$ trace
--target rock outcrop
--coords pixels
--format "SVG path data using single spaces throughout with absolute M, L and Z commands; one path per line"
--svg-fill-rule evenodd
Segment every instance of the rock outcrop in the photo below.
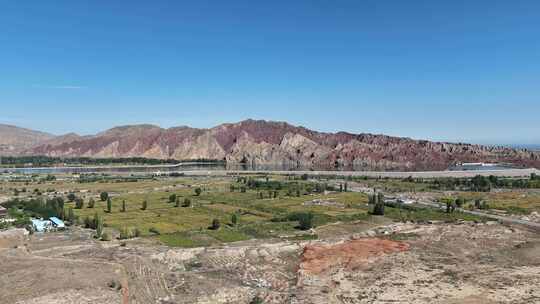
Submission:
M 63 157 L 142 157 L 179 160 L 202 159 L 224 160 L 230 163 L 238 163 L 254 166 L 274 166 L 312 168 L 349 168 L 371 170 L 443 170 L 458 162 L 496 162 L 511 163 L 518 167 L 533 167 L 540 168 L 540 152 L 508 148 L 456 143 L 434 142 L 374 134 L 328 133 L 318 132 L 284 123 L 258 120 L 248 120 L 237 123 L 220 125 L 210 129 L 198 129 L 187 127 L 178 127 L 166 129 L 151 125 L 140 125 L 117 127 L 95 135 L 82 137 L 74 134 L 53 138 L 47 137 L 39 144 L 29 144 L 23 153 L 29 155 L 43 155 Z

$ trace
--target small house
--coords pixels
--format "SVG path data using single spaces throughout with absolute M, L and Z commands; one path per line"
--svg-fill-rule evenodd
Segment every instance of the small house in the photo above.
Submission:
M 52 227 L 52 222 L 48 220 L 38 219 L 33 219 L 31 220 L 33 229 L 37 232 L 43 232 L 50 231 Z
M 63 221 L 56 217 L 52 217 L 47 220 L 41 219 L 32 219 L 32 226 L 35 232 L 46 232 L 60 230 L 65 228 L 65 224 Z
M 52 226 L 56 229 L 61 229 L 65 228 L 65 225 L 63 221 L 56 217 L 52 217 L 48 219 L 52 224 Z

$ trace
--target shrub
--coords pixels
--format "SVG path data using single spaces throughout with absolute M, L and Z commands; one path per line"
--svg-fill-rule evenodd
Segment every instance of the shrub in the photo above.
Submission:
M 156 228 L 155 227 L 151 227 L 150 229 L 149 227 L 149 232 L 152 233 L 157 234 L 155 235 L 160 235 L 160 231 Z
M 93 198 L 90 198 L 89 202 L 88 203 L 88 208 L 94 208 L 95 202 Z
M 112 202 L 110 198 L 108 198 L 107 201 L 107 212 L 110 213 L 112 212 Z
M 218 230 L 219 229 L 221 224 L 220 223 L 219 219 L 213 219 L 210 229 L 214 230 Z
M 382 202 L 378 201 L 374 206 L 372 213 L 374 215 L 384 215 L 385 209 L 385 207 L 384 202 Z
M 299 228 L 302 230 L 308 230 L 312 228 L 313 228 L 313 214 L 311 213 L 299 213 L 298 216 Z
M 183 203 L 182 206 L 183 207 L 190 207 L 191 205 L 191 200 L 189 198 L 185 198 Z
M 75 194 L 73 193 L 69 193 L 67 196 L 68 201 L 71 202 L 75 201 L 76 197 L 77 198 Z
M 75 222 L 76 218 L 72 208 L 70 208 L 68 209 L 68 213 L 67 220 L 68 220 L 70 224 L 75 224 Z
M 202 194 L 202 189 L 198 187 L 194 189 L 195 194 L 196 196 L 200 196 L 201 192 Z
M 108 197 L 109 199 L 109 194 L 106 192 L 101 192 L 100 197 L 101 201 L 107 201 Z
M 177 198 L 177 195 L 175 194 L 171 194 L 169 197 L 169 203 L 173 203 L 176 202 Z
M 101 240 L 104 241 L 111 241 L 112 237 L 111 238 L 111 233 L 107 231 L 105 232 L 103 232 L 101 236 Z
M 92 219 L 91 221 L 90 217 L 86 216 L 83 221 L 84 227 L 85 228 L 93 228 Z
M 76 198 L 75 201 L 75 208 L 78 209 L 82 209 L 84 205 L 84 202 L 82 198 Z
M 126 227 L 122 227 L 120 230 L 119 239 L 128 239 L 132 237 L 132 234 L 131 229 L 130 229 Z
M 251 304 L 264 304 L 263 299 L 258 296 L 256 296 L 248 303 Z
M 96 214 L 94 218 L 95 222 L 96 236 L 96 238 L 100 238 L 102 236 L 103 232 L 103 218 L 100 216 Z

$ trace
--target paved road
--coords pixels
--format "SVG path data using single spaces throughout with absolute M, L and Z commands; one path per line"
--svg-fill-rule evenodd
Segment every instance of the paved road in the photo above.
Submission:
M 481 211 L 476 211 L 459 208 L 455 209 L 459 211 L 465 213 L 488 218 L 495 220 L 501 221 L 506 223 L 523 225 L 531 227 L 540 230 L 540 223 L 529 221 L 522 220 L 506 216 L 497 215 Z M 419 201 L 416 203 L 426 206 L 443 210 L 446 210 L 446 206 L 443 206 L 434 202 L 421 202 Z

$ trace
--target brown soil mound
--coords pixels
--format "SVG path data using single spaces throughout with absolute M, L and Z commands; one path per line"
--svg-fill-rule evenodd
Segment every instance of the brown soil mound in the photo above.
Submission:
M 309 274 L 319 274 L 333 267 L 342 266 L 350 269 L 358 267 L 366 263 L 368 259 L 390 253 L 405 251 L 409 249 L 409 245 L 405 243 L 383 239 L 373 238 L 368 239 L 363 239 L 347 241 L 348 242 L 332 245 L 309 245 L 304 248 L 300 269 Z

